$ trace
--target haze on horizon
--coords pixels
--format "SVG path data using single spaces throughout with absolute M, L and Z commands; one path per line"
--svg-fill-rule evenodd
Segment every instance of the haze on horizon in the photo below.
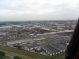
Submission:
M 0 21 L 22 21 L 37 20 L 66 20 L 67 19 L 68 20 L 77 19 L 79 15 L 79 0 L 0 0 Z

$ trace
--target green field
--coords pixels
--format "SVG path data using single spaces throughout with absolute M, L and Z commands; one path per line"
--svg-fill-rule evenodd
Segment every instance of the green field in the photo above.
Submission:
M 13 56 L 17 56 L 15 55 L 22 57 L 24 59 L 64 59 L 64 53 L 59 54 L 55 56 L 52 56 L 52 57 L 39 54 L 35 53 L 22 50 L 19 50 L 19 49 L 6 46 L 4 46 L 0 45 L 0 51 L 3 51 L 7 54 L 5 55 Z

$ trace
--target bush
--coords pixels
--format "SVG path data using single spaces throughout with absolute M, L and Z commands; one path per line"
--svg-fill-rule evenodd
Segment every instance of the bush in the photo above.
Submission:
M 14 56 L 14 58 L 12 59 L 22 59 L 22 58 L 18 56 Z
M 5 53 L 1 51 L 0 52 L 0 59 L 4 59 L 5 57 Z

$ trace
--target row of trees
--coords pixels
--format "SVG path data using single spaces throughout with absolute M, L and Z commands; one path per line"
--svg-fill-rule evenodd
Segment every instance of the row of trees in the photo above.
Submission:
M 0 59 L 6 59 L 6 54 L 4 52 L 0 51 Z M 22 59 L 22 58 L 18 56 L 14 56 L 13 59 Z

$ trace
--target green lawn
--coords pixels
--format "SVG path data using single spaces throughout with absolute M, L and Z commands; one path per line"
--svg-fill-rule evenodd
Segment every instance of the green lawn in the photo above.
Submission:
M 24 59 L 28 58 L 26 59 L 64 59 L 64 53 L 62 53 L 58 55 L 52 57 L 39 54 L 26 51 L 17 49 L 18 48 L 7 47 L 9 46 L 4 46 L 0 45 L 0 50 L 13 53 L 19 56 L 24 57 L 26 58 Z

